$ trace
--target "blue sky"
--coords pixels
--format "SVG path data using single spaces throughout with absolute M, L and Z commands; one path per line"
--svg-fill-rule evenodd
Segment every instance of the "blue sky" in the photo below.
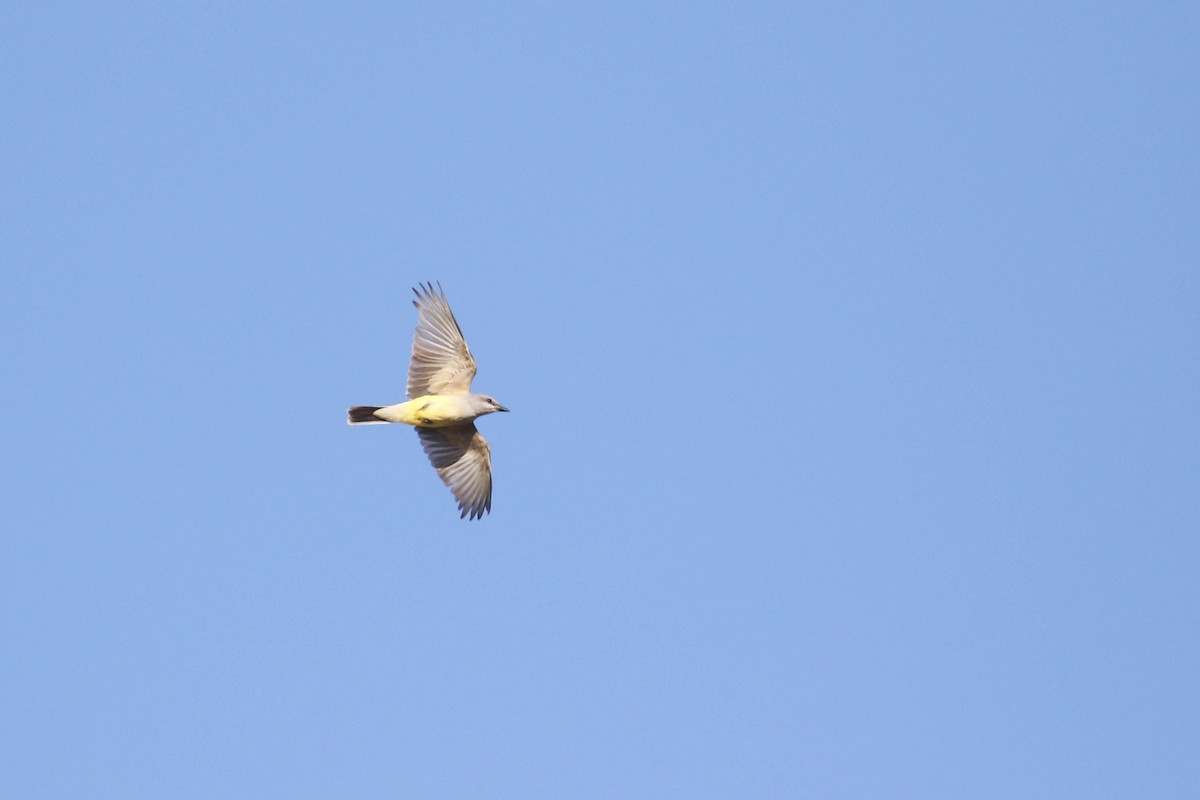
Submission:
M 45 798 L 1186 797 L 1199 792 L 1200 265 L 1200 14 L 1188 4 L 540 4 L 169 4 L 43 4 L 5 11 L 0 146 L 6 531 L 0 567 L 2 794 Z M 481 366 L 475 386 L 513 409 L 479 423 L 492 446 L 496 483 L 492 516 L 468 524 L 403 426 L 347 428 L 346 406 L 402 400 L 413 321 L 411 286 L 440 280 Z

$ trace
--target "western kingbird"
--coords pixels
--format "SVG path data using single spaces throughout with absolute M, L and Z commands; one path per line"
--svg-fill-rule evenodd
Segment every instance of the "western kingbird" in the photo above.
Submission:
M 408 375 L 407 402 L 383 407 L 359 406 L 348 409 L 349 425 L 401 422 L 415 427 L 423 448 L 438 474 L 457 499 L 461 518 L 477 519 L 490 512 L 492 481 L 489 445 L 472 422 L 479 416 L 507 409 L 490 396 L 470 392 L 470 386 L 477 367 L 439 283 L 435 294 L 432 284 L 421 284 L 413 304 L 419 312 Z

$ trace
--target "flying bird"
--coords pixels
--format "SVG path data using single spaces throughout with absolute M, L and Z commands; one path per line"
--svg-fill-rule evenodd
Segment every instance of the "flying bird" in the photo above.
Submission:
M 436 293 L 432 284 L 419 284 L 413 305 L 419 310 L 409 369 L 406 402 L 388 406 L 356 406 L 348 409 L 348 424 L 355 425 L 398 422 L 414 426 L 426 454 L 440 477 L 455 495 L 462 518 L 478 519 L 490 511 L 492 490 L 490 450 L 487 442 L 474 426 L 474 420 L 482 415 L 509 410 L 490 396 L 471 392 L 470 385 L 478 369 L 439 282 Z

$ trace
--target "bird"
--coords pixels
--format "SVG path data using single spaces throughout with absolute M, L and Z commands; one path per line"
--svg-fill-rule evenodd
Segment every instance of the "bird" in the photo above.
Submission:
M 402 423 L 414 426 L 424 451 L 440 478 L 451 490 L 458 504 L 460 518 L 479 519 L 491 510 L 492 480 L 490 449 L 486 440 L 475 427 L 474 420 L 486 414 L 510 411 L 491 396 L 471 392 L 470 388 L 477 366 L 439 282 L 435 292 L 433 283 L 422 283 L 413 291 L 417 299 L 412 302 L 418 313 L 408 374 L 407 401 L 389 406 L 355 406 L 348 409 L 348 425 Z

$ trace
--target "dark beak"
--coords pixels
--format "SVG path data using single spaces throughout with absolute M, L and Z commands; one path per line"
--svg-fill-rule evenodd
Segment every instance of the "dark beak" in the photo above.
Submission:
M 501 406 L 497 404 L 496 409 L 498 411 L 504 412 L 508 412 L 510 410 L 509 409 L 503 406 Z

